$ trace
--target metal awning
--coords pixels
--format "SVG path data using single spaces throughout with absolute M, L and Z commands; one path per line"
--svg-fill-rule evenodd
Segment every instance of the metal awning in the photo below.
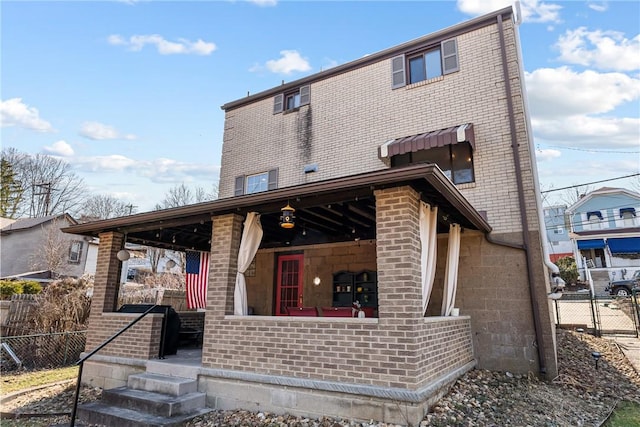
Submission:
M 607 238 L 607 244 L 612 254 L 627 253 L 640 253 L 640 237 L 629 237 L 627 238 Z
M 605 244 L 604 239 L 592 239 L 588 240 L 578 240 L 577 242 L 577 246 L 579 250 L 597 249 L 601 249 L 605 248 Z
M 433 148 L 464 142 L 468 142 L 475 151 L 475 138 L 473 124 L 469 123 L 444 129 L 432 131 L 411 136 L 403 137 L 388 141 L 379 147 L 379 154 L 381 158 L 391 157 L 391 156 Z

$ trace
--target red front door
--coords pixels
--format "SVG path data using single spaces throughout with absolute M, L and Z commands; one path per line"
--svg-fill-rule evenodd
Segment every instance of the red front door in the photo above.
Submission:
M 278 257 L 277 289 L 276 290 L 276 315 L 287 315 L 286 307 L 301 307 L 303 304 L 302 298 L 303 282 L 303 254 L 296 254 L 294 255 L 282 255 Z

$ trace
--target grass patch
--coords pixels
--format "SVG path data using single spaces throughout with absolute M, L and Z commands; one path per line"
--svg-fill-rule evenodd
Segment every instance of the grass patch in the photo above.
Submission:
M 616 407 L 611 417 L 604 426 L 606 427 L 636 427 L 640 426 L 640 404 L 629 401 L 620 401 Z
M 65 380 L 78 378 L 78 366 L 72 366 L 68 367 L 49 370 L 23 372 L 15 374 L 3 374 L 0 383 L 0 394 L 4 395 L 26 389 Z

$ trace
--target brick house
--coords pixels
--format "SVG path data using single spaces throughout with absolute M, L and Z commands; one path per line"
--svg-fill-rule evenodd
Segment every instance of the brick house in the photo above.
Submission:
M 86 349 L 94 348 L 134 318 L 114 307 L 121 265 L 116 256 L 126 241 L 173 249 L 208 251 L 211 256 L 202 356 L 192 373 L 211 407 L 287 412 L 312 416 L 329 415 L 406 424 L 419 422 L 430 405 L 463 373 L 475 367 L 555 377 L 557 373 L 554 327 L 549 303 L 546 246 L 526 104 L 516 22 L 509 7 L 386 50 L 224 105 L 225 125 L 219 200 L 70 227 L 69 231 L 101 238 Z M 150 315 L 86 363 L 83 381 L 105 387 L 123 385 L 128 374 L 146 370 L 158 353 L 162 315 Z M 246 296 L 236 286 L 243 243 L 243 221 L 258 214 L 263 234 L 245 272 Z M 366 318 L 332 317 L 339 307 L 350 307 L 355 300 L 364 305 Z

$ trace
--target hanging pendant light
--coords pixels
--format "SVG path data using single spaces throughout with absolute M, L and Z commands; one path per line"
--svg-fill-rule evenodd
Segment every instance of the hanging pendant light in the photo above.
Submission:
M 289 229 L 293 228 L 295 225 L 295 214 L 294 216 L 295 209 L 293 208 L 287 202 L 287 205 L 281 209 L 282 213 L 280 219 L 280 225 L 282 228 Z

